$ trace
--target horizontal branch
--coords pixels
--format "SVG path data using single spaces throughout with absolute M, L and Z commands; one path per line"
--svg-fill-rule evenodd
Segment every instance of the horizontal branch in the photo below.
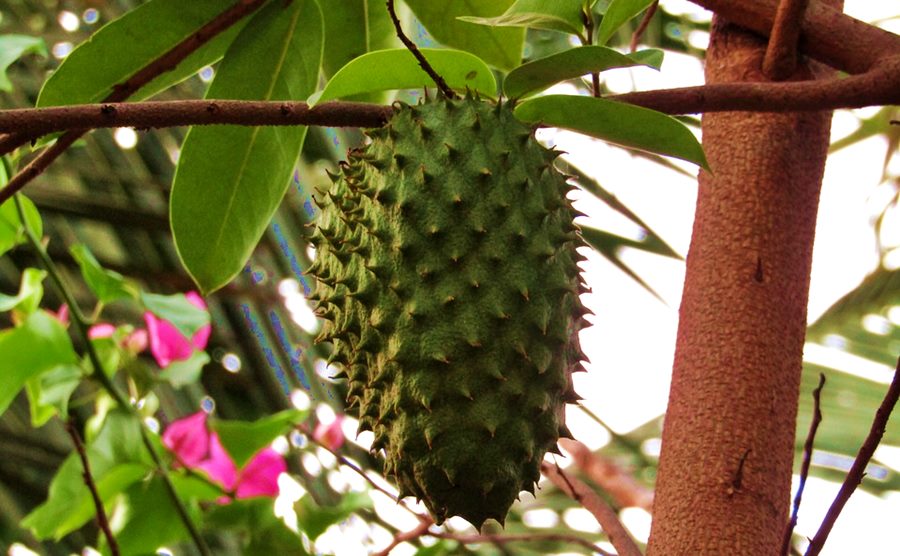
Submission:
M 329 102 L 310 108 L 305 102 L 225 100 L 183 100 L 77 105 L 30 109 L 0 110 L 0 133 L 16 133 L 33 139 L 54 132 L 73 129 L 127 127 L 143 129 L 193 125 L 224 124 L 254 126 L 316 125 L 338 127 L 381 127 L 393 110 L 387 106 L 350 102 Z M 777 83 L 734 83 L 638 92 L 609 96 L 605 98 L 654 109 L 669 114 L 682 114 L 725 111 L 759 111 L 766 112 L 826 110 L 840 108 L 856 108 L 875 105 L 900 104 L 900 56 L 885 61 L 870 72 L 842 79 Z
M 900 55 L 900 36 L 891 33 L 848 16 L 820 1 L 812 0 L 806 10 L 801 28 L 801 49 L 804 53 L 837 69 L 850 73 L 866 72 L 885 58 Z M 690 0 L 695 3 L 712 11 L 731 22 L 768 37 L 774 23 L 779 0 Z

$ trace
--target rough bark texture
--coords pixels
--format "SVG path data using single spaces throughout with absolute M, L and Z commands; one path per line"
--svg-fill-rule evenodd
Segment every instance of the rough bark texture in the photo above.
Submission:
M 756 114 L 725 112 L 703 116 L 703 142 L 713 174 L 701 171 L 697 209 L 689 255 L 669 404 L 665 422 L 652 529 L 648 554 L 664 556 L 687 555 L 777 555 L 788 515 L 797 404 L 805 331 L 809 276 L 820 185 L 828 147 L 831 113 Z M 759 38 L 716 20 L 707 57 L 706 82 L 765 81 L 761 68 L 766 45 Z M 811 78 L 810 67 L 802 63 L 794 79 Z

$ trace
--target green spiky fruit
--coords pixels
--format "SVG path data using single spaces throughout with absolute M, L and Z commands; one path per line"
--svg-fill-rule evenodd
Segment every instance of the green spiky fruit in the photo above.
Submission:
M 402 496 L 412 495 L 423 500 L 438 522 L 458 514 L 479 528 L 487 517 L 502 521 L 521 490 L 533 491 L 542 458 L 567 431 L 561 417 L 564 403 L 576 399 L 569 376 L 583 357 L 576 337 L 583 321 L 576 248 L 582 244 L 566 194 L 570 186 L 551 164 L 558 154 L 541 146 L 508 107 L 468 98 L 462 100 L 439 99 L 415 106 L 398 104 L 387 126 L 370 131 L 371 144 L 350 153 L 330 189 L 317 198 L 322 213 L 311 239 L 318 251 L 311 272 L 317 279 L 317 313 L 327 321 L 319 338 L 333 343 L 332 361 L 349 381 L 348 405 L 359 406 L 359 429 L 374 431 L 373 450 L 385 449 L 385 473 L 395 479 Z

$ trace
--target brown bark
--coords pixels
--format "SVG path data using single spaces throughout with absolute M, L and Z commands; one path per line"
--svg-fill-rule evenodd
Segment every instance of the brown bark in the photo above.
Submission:
M 687 267 L 671 389 L 666 417 L 649 549 L 649 555 L 777 555 L 788 514 L 797 407 L 813 239 L 821 180 L 827 153 L 831 113 L 722 113 L 703 116 L 703 143 L 713 174 L 701 172 L 696 216 Z M 707 57 L 707 82 L 765 81 L 761 68 L 766 45 L 752 34 L 716 20 Z M 793 79 L 812 78 L 808 64 L 801 64 Z

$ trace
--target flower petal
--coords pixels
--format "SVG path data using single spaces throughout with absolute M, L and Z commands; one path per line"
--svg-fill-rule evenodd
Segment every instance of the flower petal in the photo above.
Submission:
M 279 475 L 288 469 L 282 456 L 270 448 L 265 448 L 258 453 L 250 460 L 242 471 L 237 487 L 236 494 L 237 498 L 246 498 L 256 496 L 266 496 L 277 497 L 279 492 L 277 479 Z
M 107 323 L 102 323 L 91 326 L 88 332 L 88 337 L 91 339 L 107 338 L 113 336 L 116 330 L 114 325 Z
M 213 432 L 210 437 L 210 444 L 209 457 L 205 460 L 196 465 L 196 468 L 205 471 L 211 479 L 222 484 L 226 490 L 232 490 L 237 480 L 237 470 L 231 458 L 222 445 L 217 434 Z
M 179 458 L 180 463 L 187 466 L 194 467 L 206 458 L 210 450 L 210 440 L 206 424 L 207 414 L 201 411 L 187 417 L 174 421 L 167 427 L 162 436 L 162 443 Z
M 157 317 L 152 312 L 146 311 L 144 317 L 148 333 L 151 352 L 160 367 L 165 368 L 174 361 L 189 359 L 193 351 L 193 346 L 172 324 Z
M 318 423 L 313 434 L 313 438 L 320 443 L 332 450 L 338 450 L 343 444 L 345 439 L 342 428 L 343 415 L 337 415 L 333 421 L 327 425 L 321 422 Z

